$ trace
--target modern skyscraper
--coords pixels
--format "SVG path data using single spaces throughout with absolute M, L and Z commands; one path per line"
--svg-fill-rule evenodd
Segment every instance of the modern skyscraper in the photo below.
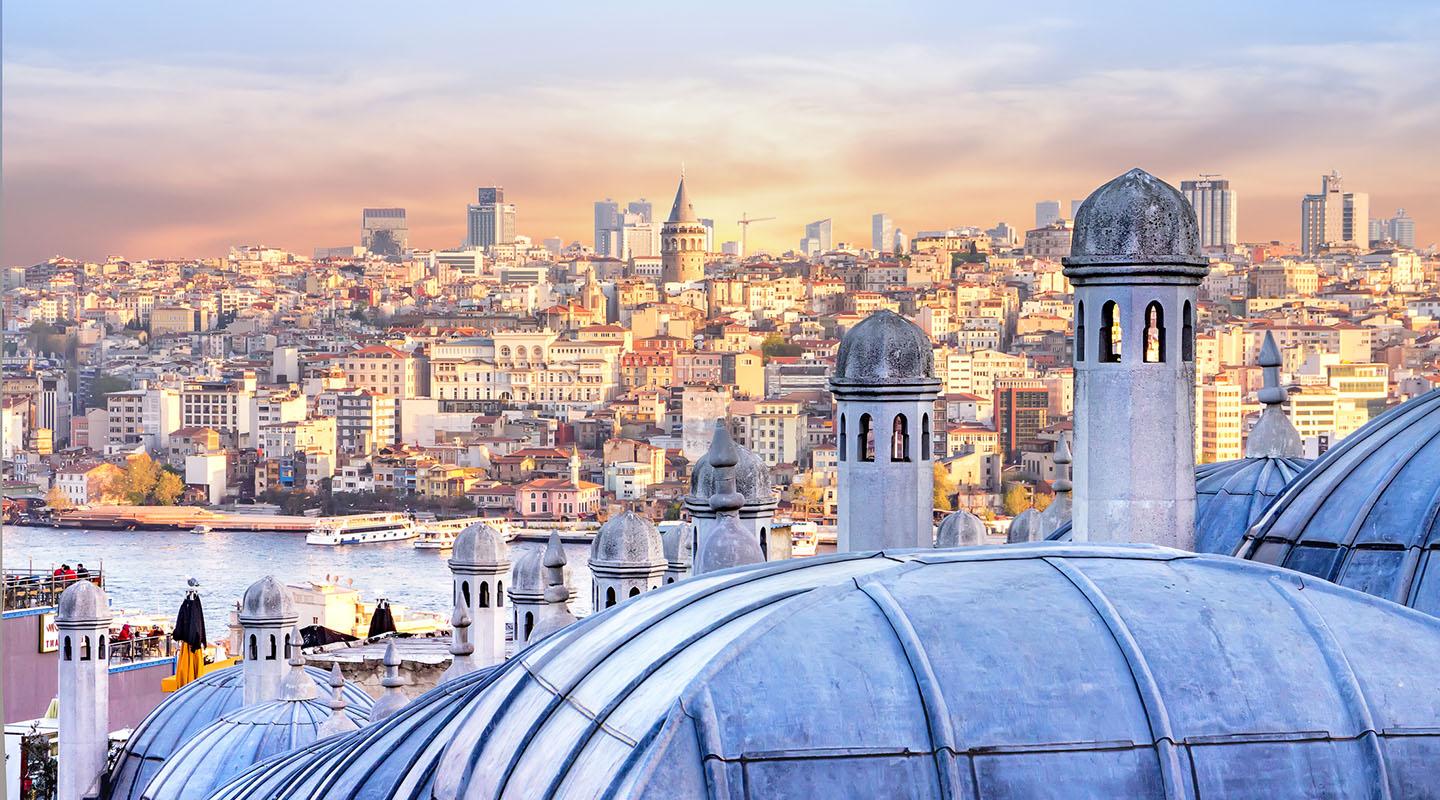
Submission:
M 889 215 L 882 213 L 872 215 L 872 249 L 882 253 L 894 252 L 895 230 L 893 222 Z
M 1060 207 L 1059 201 L 1055 200 L 1045 200 L 1035 203 L 1035 228 L 1044 228 L 1057 221 L 1061 218 Z
M 1228 251 L 1237 244 L 1237 197 L 1228 180 L 1216 175 L 1201 175 L 1199 179 L 1182 181 L 1180 190 L 1190 202 L 1199 223 L 1202 248 Z
M 408 228 L 405 208 L 364 208 L 362 212 L 362 222 L 361 245 L 372 253 L 382 256 L 402 256 L 408 247 Z
M 1341 174 L 1333 171 L 1328 175 L 1322 176 L 1322 185 L 1320 193 L 1305 195 L 1302 201 L 1302 211 L 1300 244 L 1303 256 L 1312 256 L 1327 246 L 1348 246 L 1363 249 L 1368 247 L 1369 196 L 1364 193 L 1344 192 Z
M 1413 249 L 1415 245 L 1415 223 L 1413 218 L 1409 217 L 1404 209 L 1400 208 L 1388 223 L 1388 238 L 1400 246 Z
M 827 218 L 807 224 L 805 228 L 805 233 L 800 243 L 800 249 L 806 256 L 813 256 L 832 250 L 832 220 Z
M 714 232 L 715 224 L 713 219 L 709 218 L 702 218 L 698 221 L 706 231 L 706 235 L 704 247 L 705 253 L 714 252 Z
M 648 223 L 653 222 L 653 204 L 642 196 L 641 200 L 628 202 L 627 209 L 630 213 L 639 215 L 641 222 Z
M 504 202 L 504 187 L 483 187 L 478 190 L 478 202 L 467 207 L 467 231 L 466 246 L 471 247 L 486 247 L 497 244 L 513 242 L 515 238 L 515 222 L 516 210 L 514 204 Z
M 612 233 L 616 230 L 620 204 L 607 197 L 604 201 L 598 201 L 594 203 L 594 248 L 597 255 L 604 256 L 610 256 L 614 254 L 613 250 Z
M 666 282 L 692 282 L 702 280 L 704 276 L 705 243 L 707 235 L 706 229 L 697 218 L 688 197 L 684 176 L 682 175 L 670 215 L 661 230 L 662 280 Z

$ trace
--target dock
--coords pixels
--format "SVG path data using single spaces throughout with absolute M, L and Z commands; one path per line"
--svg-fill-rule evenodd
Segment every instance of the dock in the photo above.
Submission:
M 57 527 L 108 530 L 190 530 L 202 524 L 212 531 L 241 531 L 294 533 L 307 534 L 326 522 L 328 518 L 295 516 L 238 514 L 218 512 L 203 508 L 182 506 L 159 507 L 155 506 L 93 506 L 57 512 L 52 521 Z

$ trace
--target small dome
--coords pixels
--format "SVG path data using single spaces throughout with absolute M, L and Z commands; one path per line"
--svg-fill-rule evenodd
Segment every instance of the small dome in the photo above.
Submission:
M 1237 556 L 1287 567 L 1440 616 L 1440 484 L 1440 390 L 1432 391 L 1390 409 L 1328 449 L 1285 488 L 1245 537 Z
M 700 542 L 694 561 L 694 574 L 703 574 L 739 566 L 764 562 L 765 558 L 754 530 L 747 529 L 734 514 L 724 514 L 718 519 Z
M 665 566 L 663 543 L 655 524 L 631 511 L 625 511 L 604 523 L 593 540 L 590 555 L 590 563 L 614 566 Z
M 948 514 L 942 521 L 937 531 L 935 543 L 935 548 L 945 548 L 980 545 L 986 544 L 986 528 L 984 522 L 971 512 L 962 509 Z
M 1207 260 L 1201 255 L 1198 223 L 1189 201 L 1173 187 L 1138 167 L 1099 187 L 1085 200 L 1076 214 L 1070 256 L 1064 261 L 1067 266 L 1148 264 L 1172 264 L 1206 266 Z
M 755 565 L 656 590 L 561 631 L 505 663 L 463 711 L 435 768 L 434 797 L 736 797 L 991 797 L 1144 798 L 1170 796 L 1309 798 L 1319 785 L 1347 798 L 1406 794 L 1401 787 L 1430 787 L 1440 752 L 1440 685 L 1422 665 L 1440 663 L 1440 623 L 1400 607 L 1282 569 L 1144 545 L 1035 545 L 853 553 Z
M 242 598 L 239 620 L 242 624 L 249 624 L 269 622 L 293 621 L 297 616 L 290 593 L 274 576 L 267 576 L 248 587 Z
M 662 545 L 667 562 L 672 565 L 689 565 L 693 559 L 693 552 L 694 530 L 691 522 L 669 526 L 662 534 Z
M 509 591 L 512 598 L 521 597 L 531 597 L 538 601 L 543 595 L 545 586 L 543 570 L 543 549 L 525 549 L 513 563 Z
M 935 382 L 935 374 L 933 345 L 927 334 L 912 322 L 889 309 L 873 313 L 846 333 L 841 341 L 831 382 L 838 385 L 855 384 L 885 385 L 929 384 Z
M 502 533 L 484 522 L 477 522 L 465 527 L 455 539 L 449 564 L 453 567 L 502 567 L 510 562 L 509 546 Z
M 1041 525 L 1040 512 L 1033 507 L 1026 509 L 1012 519 L 1007 534 L 1007 543 L 1031 542 L 1041 539 Z
M 101 625 L 110 623 L 112 618 L 106 593 L 93 582 L 87 580 L 73 583 L 62 592 L 58 602 L 57 624 Z
M 733 447 L 737 454 L 737 464 L 733 467 L 737 490 L 744 495 L 746 507 L 758 507 L 773 506 L 777 501 L 773 493 L 769 468 L 759 456 L 750 450 L 737 444 Z M 709 510 L 709 497 L 716 492 L 716 471 L 707 452 L 693 464 L 690 481 L 690 491 L 685 501 L 690 505 L 702 509 L 702 513 Z
M 237 664 L 207 673 L 164 698 L 141 722 L 126 741 L 110 777 L 110 800 L 137 800 L 156 773 L 179 748 L 201 730 L 225 714 L 241 708 L 243 704 L 243 666 Z M 347 706 L 346 713 L 360 725 L 366 723 L 373 700 L 355 684 L 347 682 L 343 691 Z M 329 674 L 317 667 L 306 667 L 306 672 L 317 686 L 328 686 Z

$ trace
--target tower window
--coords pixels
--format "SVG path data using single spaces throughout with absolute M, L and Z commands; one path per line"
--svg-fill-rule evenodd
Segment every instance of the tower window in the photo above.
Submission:
M 1189 300 L 1184 303 L 1182 318 L 1182 360 L 1191 363 L 1194 359 L 1194 335 L 1193 312 Z
M 1145 315 L 1144 346 L 1143 361 L 1147 363 L 1161 363 L 1165 361 L 1165 352 L 1166 342 L 1163 313 L 1163 308 L 1158 301 L 1153 301 L 1147 305 Z
M 860 417 L 860 427 L 857 433 L 857 448 L 860 452 L 860 461 L 872 462 L 875 460 L 874 433 L 872 429 L 872 419 L 870 414 L 866 413 Z
M 106 636 L 102 634 L 99 638 L 98 657 L 99 660 L 107 660 L 106 641 Z
M 488 608 L 490 605 L 490 595 L 488 582 L 482 581 L 479 585 L 479 589 L 478 608 Z
M 926 412 L 922 417 L 921 442 L 921 460 L 928 461 L 932 458 L 931 447 L 932 449 L 930 415 Z
M 904 414 L 897 414 L 893 422 L 890 461 L 895 462 L 907 462 L 911 459 L 909 455 L 910 447 L 908 425 L 908 421 Z
M 252 661 L 259 660 L 257 638 L 253 633 L 249 640 L 249 659 Z
M 80 661 L 87 661 L 91 660 L 91 645 L 89 636 L 81 636 L 80 655 Z
M 268 637 L 269 641 L 269 651 L 266 660 L 276 660 L 277 656 L 277 639 L 273 634 Z
M 504 607 L 504 597 L 503 580 L 497 582 L 495 602 L 496 607 Z
M 1110 363 L 1120 363 L 1123 334 L 1118 305 L 1115 301 L 1108 301 L 1102 306 L 1101 327 L 1099 340 L 1100 350 L 1100 361 Z
M 1084 305 L 1081 301 L 1077 306 L 1075 314 L 1075 328 L 1076 332 L 1074 340 L 1075 346 L 1075 362 L 1083 362 L 1085 358 L 1086 332 L 1084 310 Z
M 845 461 L 847 448 L 847 426 L 846 415 L 842 414 L 840 417 L 840 426 L 838 440 L 839 447 L 838 458 L 839 461 Z
M 526 611 L 523 629 L 524 633 L 524 638 L 528 641 L 532 633 L 534 625 L 534 614 Z
M 606 601 L 605 606 L 606 608 L 613 607 L 617 601 L 615 589 L 613 588 L 607 588 L 606 593 Z
M 640 593 L 640 589 L 637 587 L 632 587 L 629 592 L 628 597 L 631 598 L 638 596 Z
M 66 636 L 63 641 L 63 659 L 66 661 L 73 661 L 72 641 L 71 637 Z

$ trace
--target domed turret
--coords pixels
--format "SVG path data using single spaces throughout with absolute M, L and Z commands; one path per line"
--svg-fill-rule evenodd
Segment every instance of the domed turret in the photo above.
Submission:
M 837 354 L 835 372 L 830 381 L 836 384 L 914 384 L 927 385 L 935 381 L 933 345 L 928 335 L 916 325 L 895 312 L 886 309 L 875 312 L 849 330 L 842 339 Z
M 462 530 L 455 540 L 449 564 L 452 573 L 455 605 L 464 608 L 469 625 L 468 632 L 474 666 L 489 666 L 505 659 L 505 582 L 511 566 L 509 545 L 503 532 L 484 522 L 475 522 Z
M 740 525 L 750 531 L 764 553 L 778 500 L 772 490 L 769 466 L 752 451 L 736 444 L 730 436 L 727 419 L 722 418 L 715 421 L 715 437 L 720 436 L 720 428 L 725 427 L 725 434 L 735 455 L 735 465 L 731 468 L 736 488 L 744 498 L 736 518 Z M 684 500 L 685 509 L 696 525 L 695 538 L 697 548 L 706 540 L 717 521 L 717 516 L 710 503 L 711 498 L 718 490 L 718 472 L 713 462 L 714 438 L 710 451 L 696 461 L 692 468 L 690 492 Z
M 1041 512 L 1032 507 L 1024 510 L 1013 518 L 1007 533 L 1007 543 L 1031 542 L 1040 540 Z
M 693 523 L 671 523 L 662 527 L 662 543 L 667 563 L 664 581 L 667 585 L 688 576 L 692 571 L 694 552 L 694 546 L 697 534 Z
M 971 512 L 961 509 L 948 514 L 942 521 L 937 531 L 935 544 L 936 548 L 967 547 L 986 544 L 986 528 L 984 522 Z
M 55 623 L 60 639 L 58 674 L 59 719 L 58 724 L 59 743 L 58 786 L 60 797 L 88 797 L 99 782 L 106 765 L 109 727 L 109 679 L 107 637 L 112 618 L 106 593 L 98 586 L 86 579 L 66 586 L 59 599 Z M 7 664 L 6 670 L 21 668 Z
M 593 578 L 593 608 L 597 611 L 609 608 L 624 600 L 660 586 L 667 563 L 660 534 L 653 523 L 631 511 L 625 511 L 603 524 L 592 542 L 589 563 Z
M 247 625 L 251 623 L 278 622 L 293 619 L 296 615 L 294 605 L 289 590 L 273 576 L 266 576 L 248 587 L 242 598 L 240 613 L 241 625 Z
M 1093 192 L 1076 212 L 1070 255 L 1065 262 L 1067 266 L 1104 265 L 1108 266 L 1173 264 L 1205 267 L 1207 260 L 1200 253 L 1199 227 L 1191 204 L 1177 189 L 1137 167 L 1110 181 Z
M 536 549 L 527 549 L 515 560 L 511 575 L 511 587 L 509 591 L 512 613 L 512 622 L 516 651 L 521 650 L 529 644 L 533 630 L 543 606 L 545 586 L 543 560 L 543 551 Z
M 694 562 L 694 573 L 702 574 L 745 564 L 757 563 L 766 560 L 757 538 L 739 522 L 738 515 L 746 497 L 737 490 L 733 471 L 738 460 L 738 450 L 730 435 L 728 427 L 723 421 L 716 423 L 714 438 L 707 455 L 715 472 L 714 491 L 710 498 L 710 507 L 717 517 L 714 525 L 700 538 Z
M 508 545 L 503 534 L 485 522 L 476 522 L 466 527 L 456 536 L 449 561 L 452 569 L 457 566 L 468 567 L 485 567 L 508 563 L 510 558 Z
M 247 706 L 279 698 L 285 674 L 285 648 L 290 629 L 297 623 L 298 617 L 288 589 L 272 576 L 266 576 L 248 587 L 242 598 L 238 619 L 242 629 L 242 663 L 244 667 L 244 701 Z

